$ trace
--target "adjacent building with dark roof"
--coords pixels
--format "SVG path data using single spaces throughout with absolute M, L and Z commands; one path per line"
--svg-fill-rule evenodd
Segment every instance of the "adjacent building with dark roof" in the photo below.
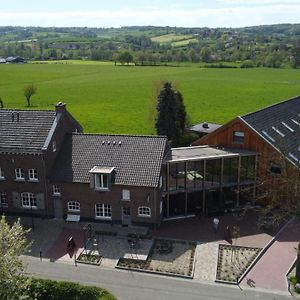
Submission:
M 49 175 L 66 134 L 77 131 L 78 132 L 83 131 L 81 127 L 66 110 L 65 104 L 59 103 L 54 111 L 22 110 L 12 110 L 0 109 L 0 208 L 3 212 L 7 212 L 19 215 L 31 213 L 35 215 L 48 217 L 53 215 L 54 209 L 50 199 L 49 188 Z
M 239 149 L 245 149 L 257 152 L 256 163 L 258 168 L 257 175 L 265 183 L 261 186 L 270 186 L 275 191 L 286 184 L 282 182 L 284 175 L 293 174 L 298 171 L 300 164 L 299 155 L 300 147 L 300 97 L 295 97 L 242 116 L 239 116 L 210 134 L 203 137 L 194 142 L 193 145 L 206 145 L 227 147 Z M 282 194 L 287 194 L 283 190 Z M 278 198 L 279 191 L 276 196 Z

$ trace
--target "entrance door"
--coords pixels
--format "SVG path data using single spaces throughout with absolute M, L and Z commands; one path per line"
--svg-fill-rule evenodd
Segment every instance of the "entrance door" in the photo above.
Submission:
M 54 201 L 54 217 L 57 219 L 63 219 L 63 214 L 62 199 L 58 198 L 55 198 Z
M 131 225 L 131 211 L 130 207 L 122 207 L 122 225 Z

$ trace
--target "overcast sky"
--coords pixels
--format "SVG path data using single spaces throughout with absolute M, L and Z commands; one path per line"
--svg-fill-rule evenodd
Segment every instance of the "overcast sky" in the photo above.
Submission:
M 27 26 L 45 26 L 116 27 L 136 25 L 145 25 L 189 27 L 237 27 L 257 25 L 284 23 L 300 23 L 300 0 L 185 0 L 181 1 L 173 0 L 123 0 L 53 0 L 49 1 L 37 0 L 14 0 L 1 2 L 0 15 L 0 26 L 12 25 Z

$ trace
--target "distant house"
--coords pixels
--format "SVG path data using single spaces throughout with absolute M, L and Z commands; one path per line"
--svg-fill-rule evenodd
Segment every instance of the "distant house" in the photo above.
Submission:
M 6 63 L 6 59 L 4 58 L 0 58 L 0 64 L 5 64 Z
M 199 138 L 207 134 L 211 133 L 223 125 L 213 123 L 205 122 L 197 124 L 196 124 L 189 128 L 188 127 L 188 131 L 189 131 L 198 135 L 199 137 Z

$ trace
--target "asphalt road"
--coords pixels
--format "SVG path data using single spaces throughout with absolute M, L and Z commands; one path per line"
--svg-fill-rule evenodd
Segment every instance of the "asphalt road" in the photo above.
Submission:
M 61 263 L 54 263 L 45 260 L 41 262 L 36 258 L 26 256 L 22 258 L 27 266 L 27 272 L 32 275 L 44 278 L 73 281 L 88 285 L 95 285 L 105 288 L 114 294 L 118 300 L 152 300 L 156 299 L 171 300 L 183 299 L 200 300 L 241 300 L 258 300 L 262 299 L 271 300 L 291 299 L 291 297 L 283 294 L 272 294 L 252 289 L 242 290 L 238 287 L 225 285 L 201 283 L 195 280 L 181 279 L 163 276 L 158 276 L 142 273 L 119 270 L 78 264 L 76 268 L 73 264 Z

